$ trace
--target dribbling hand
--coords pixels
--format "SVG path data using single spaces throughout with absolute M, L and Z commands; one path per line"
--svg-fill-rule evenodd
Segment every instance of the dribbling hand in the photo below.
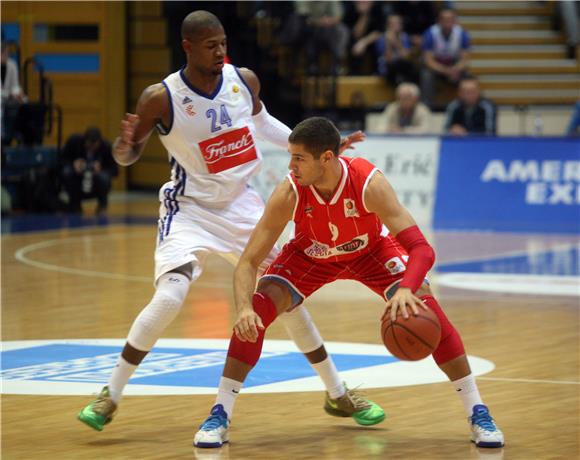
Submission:
M 390 311 L 391 321 L 395 322 L 399 309 L 404 318 L 406 319 L 410 316 L 407 309 L 409 306 L 414 316 L 419 315 L 419 307 L 428 310 L 428 308 L 421 299 L 414 295 L 410 289 L 406 288 L 398 288 L 392 298 L 386 303 L 386 307 L 381 319 L 382 322 L 389 314 L 389 309 Z
M 253 309 L 244 309 L 238 313 L 237 319 L 234 325 L 234 331 L 239 340 L 243 342 L 256 342 L 259 333 L 258 329 L 264 329 L 264 327 L 261 319 Z

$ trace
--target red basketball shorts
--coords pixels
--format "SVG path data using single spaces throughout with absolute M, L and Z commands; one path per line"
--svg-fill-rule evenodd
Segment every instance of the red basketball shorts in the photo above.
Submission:
M 293 306 L 298 305 L 313 293 L 323 286 L 339 279 L 347 279 L 359 281 L 385 299 L 388 292 L 395 282 L 401 280 L 405 272 L 408 255 L 394 238 L 387 236 L 381 238 L 371 250 L 357 258 L 342 262 L 323 262 L 309 257 L 291 243 L 286 244 L 281 252 L 268 268 L 262 278 L 278 282 L 287 286 L 292 292 Z

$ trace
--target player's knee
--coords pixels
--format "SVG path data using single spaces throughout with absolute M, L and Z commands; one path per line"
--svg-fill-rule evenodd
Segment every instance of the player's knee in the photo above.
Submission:
M 465 354 L 463 343 L 458 332 L 448 318 L 432 295 L 425 295 L 420 297 L 436 315 L 439 321 L 441 328 L 441 338 L 438 346 L 433 353 L 433 357 L 437 364 L 440 365 Z
M 465 354 L 464 346 L 460 336 L 456 329 L 452 325 L 450 330 L 449 330 L 446 337 L 442 338 L 437 348 L 432 354 L 434 359 L 438 365 L 441 365 L 456 358 Z
M 253 367 L 258 361 L 261 354 L 266 329 L 276 318 L 278 313 L 273 300 L 263 293 L 259 292 L 254 294 L 252 301 L 253 309 L 262 321 L 265 329 L 258 329 L 258 336 L 255 342 L 242 342 L 234 333 L 230 341 L 228 352 L 228 356 L 236 359 Z
M 155 294 L 147 306 L 144 308 L 136 319 L 129 333 L 128 342 L 136 348 L 140 350 L 149 351 L 153 346 L 166 327 L 170 324 L 180 311 L 188 291 L 189 285 L 189 280 L 185 275 L 177 273 L 168 273 L 159 278 Z
M 257 292 L 262 294 L 270 299 L 276 307 L 277 311 L 281 312 L 286 311 L 292 307 L 292 296 L 288 287 L 280 283 L 268 278 L 262 278 L 259 282 Z
M 280 315 L 281 320 L 290 337 L 295 343 L 302 353 L 309 353 L 320 348 L 324 343 L 307 309 L 302 304 L 290 312 L 286 312 Z

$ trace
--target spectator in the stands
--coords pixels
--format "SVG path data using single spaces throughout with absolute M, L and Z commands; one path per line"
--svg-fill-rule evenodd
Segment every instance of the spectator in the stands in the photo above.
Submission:
M 376 51 L 378 58 L 378 66 L 379 74 L 385 77 L 392 86 L 396 86 L 405 81 L 417 82 L 418 78 L 417 71 L 414 64 L 410 58 L 410 51 L 411 45 L 409 35 L 403 31 L 402 17 L 396 15 L 390 15 L 387 20 L 387 24 L 386 31 L 377 38 L 375 45 Z
M 423 35 L 427 29 L 433 25 L 437 19 L 437 12 L 435 6 L 435 2 L 431 1 L 396 1 L 392 3 L 392 12 L 399 15 L 403 18 L 403 28 L 405 32 L 409 34 L 413 48 L 421 49 Z
M 25 98 L 19 82 L 19 70 L 16 61 L 10 57 L 8 42 L 2 38 L 1 49 L 1 97 L 2 107 L 1 111 L 2 125 L 2 146 L 10 144 L 15 135 L 15 124 L 20 106 L 24 102 Z
M 391 133 L 418 134 L 423 134 L 431 132 L 431 112 L 428 107 L 419 101 L 420 93 L 418 86 L 413 83 L 401 83 L 396 90 L 396 100 L 388 105 L 383 113 L 383 119 L 386 126 L 386 132 Z
M 566 131 L 566 135 L 571 136 L 580 136 L 580 99 L 576 103 L 573 111 Z
M 458 98 L 448 105 L 446 113 L 445 132 L 452 135 L 457 135 L 461 136 L 471 134 L 496 135 L 496 120 L 497 114 L 495 105 L 488 99 L 482 97 L 479 82 L 475 77 L 470 76 L 462 79 L 459 86 L 458 94 Z
M 350 29 L 350 45 L 351 53 L 350 57 L 349 70 L 351 74 L 359 75 L 372 73 L 376 71 L 376 58 L 374 49 L 371 45 L 381 34 L 384 29 L 385 24 L 383 10 L 380 2 L 365 0 L 345 2 L 344 24 Z
M 103 138 L 99 129 L 91 126 L 82 134 L 73 134 L 67 141 L 62 153 L 63 166 L 62 175 L 63 183 L 69 199 L 69 212 L 76 213 L 82 212 L 81 201 L 86 198 L 96 197 L 98 201 L 96 213 L 103 214 L 107 211 L 108 197 L 111 187 L 112 177 L 116 176 L 118 171 L 117 166 L 112 156 L 111 145 L 107 140 Z
M 329 50 L 332 59 L 330 72 L 335 75 L 342 73 L 342 62 L 345 58 L 349 37 L 349 30 L 342 21 L 343 15 L 342 3 L 337 0 L 327 1 L 295 1 L 296 12 L 305 20 L 306 27 L 305 31 L 307 39 L 306 48 L 308 63 L 308 74 L 313 75 L 320 74 L 319 59 L 322 50 Z
M 457 22 L 456 11 L 446 8 L 439 13 L 438 23 L 430 27 L 425 33 L 423 39 L 423 65 L 421 73 L 421 86 L 423 101 L 432 108 L 435 88 L 435 80 L 440 79 L 456 85 L 466 73 L 469 60 L 470 40 L 469 35 Z

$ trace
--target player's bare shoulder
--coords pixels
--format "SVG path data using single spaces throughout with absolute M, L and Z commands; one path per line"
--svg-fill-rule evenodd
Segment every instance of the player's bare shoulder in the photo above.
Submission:
M 166 87 L 161 83 L 156 83 L 145 88 L 141 94 L 138 101 L 137 107 L 151 115 L 156 115 L 159 117 L 169 112 L 170 108 L 169 96 Z
M 241 76 L 249 86 L 253 95 L 259 94 L 260 90 L 260 82 L 258 77 L 255 72 L 248 68 L 242 67 L 237 69 Z

